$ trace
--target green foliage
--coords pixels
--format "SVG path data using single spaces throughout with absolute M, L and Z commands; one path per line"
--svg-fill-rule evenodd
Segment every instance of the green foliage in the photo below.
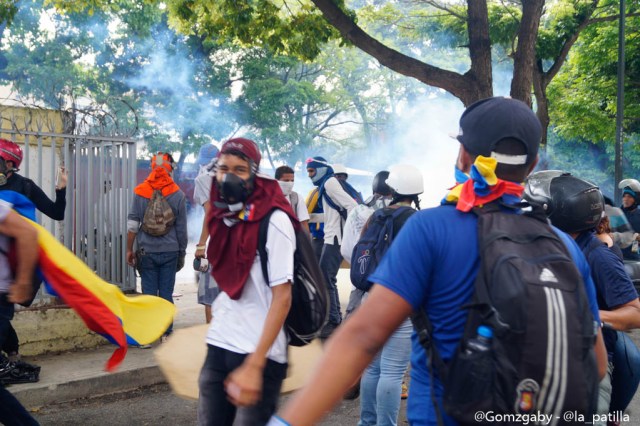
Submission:
M 0 0 L 0 25 L 4 25 L 11 24 L 13 18 L 17 12 L 18 8 L 17 6 L 18 0 Z
M 32 0 L 22 9 L 10 33 L 10 41 L 3 53 L 10 59 L 1 80 L 14 85 L 22 95 L 34 98 L 49 107 L 67 109 L 76 98 L 91 102 L 90 107 L 75 105 L 75 111 L 86 126 L 93 125 L 95 130 L 137 129 L 149 152 L 161 150 L 182 153 L 177 159 L 181 162 L 187 154 L 197 152 L 201 144 L 221 140 L 239 132 L 258 140 L 273 159 L 283 159 L 294 163 L 303 159 L 311 145 L 330 144 L 345 151 L 360 128 L 355 125 L 346 132 L 337 133 L 332 129 L 349 120 L 361 123 L 370 120 L 384 120 L 379 111 L 387 107 L 386 103 L 375 104 L 360 93 L 369 89 L 372 78 L 381 85 L 381 74 L 371 72 L 371 60 L 359 52 L 360 65 L 352 67 L 350 92 L 342 87 L 338 69 L 354 58 L 342 56 L 342 60 L 315 64 L 303 63 L 291 56 L 278 55 L 261 48 L 241 49 L 236 40 L 198 35 L 178 35 L 168 27 L 165 11 L 151 2 L 112 2 L 109 7 L 94 9 L 89 15 L 79 2 L 67 7 L 64 16 L 44 7 L 44 0 Z M 50 28 L 40 28 L 40 18 L 43 11 L 52 18 Z M 95 2 L 84 6 L 98 6 Z M 362 118 L 353 120 L 361 112 Z
M 543 159 L 544 166 L 552 170 L 556 169 L 569 172 L 576 176 L 590 181 L 600 186 L 606 195 L 612 196 L 614 188 L 613 180 L 614 170 L 613 153 L 609 151 L 609 146 L 604 143 L 594 143 L 587 140 L 567 139 L 560 138 L 557 133 L 551 132 Z
M 612 198 L 617 190 L 617 184 L 614 180 L 614 147 L 611 143 L 601 142 L 595 143 L 588 140 L 568 139 L 563 139 L 555 132 L 551 132 L 545 152 L 541 161 L 545 168 L 563 170 L 581 178 L 588 180 L 598 185 L 604 194 Z M 623 147 L 624 154 L 623 161 L 623 177 L 636 177 L 640 175 L 640 151 L 633 148 L 640 142 L 640 138 L 635 133 Z
M 618 24 L 616 20 L 589 26 L 582 34 L 563 70 L 549 87 L 549 98 L 552 104 L 551 117 L 556 126 L 555 130 L 562 138 L 587 140 L 598 142 L 614 143 L 616 131 L 617 91 L 617 64 Z M 640 79 L 640 17 L 628 17 L 626 28 L 626 53 L 624 129 L 627 135 L 638 132 L 640 128 L 640 87 L 637 83 Z
M 296 56 L 305 60 L 313 60 L 320 52 L 321 46 L 329 40 L 338 37 L 337 31 L 328 25 L 318 10 L 308 1 L 299 2 L 294 5 L 284 2 L 275 2 L 267 0 L 220 0 L 215 2 L 190 0 L 168 0 L 167 6 L 171 19 L 171 23 L 178 31 L 189 34 L 196 33 L 204 37 L 234 42 L 244 47 L 253 46 L 267 48 L 276 54 Z

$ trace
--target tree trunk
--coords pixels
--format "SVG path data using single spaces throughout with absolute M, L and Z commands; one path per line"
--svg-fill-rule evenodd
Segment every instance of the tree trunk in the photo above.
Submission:
M 516 99 L 519 99 L 531 106 L 531 94 L 533 82 L 533 72 L 535 64 L 536 52 L 536 43 L 540 21 L 544 4 L 544 0 L 528 0 L 522 2 L 523 7 L 523 11 L 519 29 L 517 47 L 514 56 L 514 72 L 511 87 L 511 96 Z
M 533 82 L 533 88 L 537 106 L 536 113 L 542 125 L 543 130 L 542 135 L 541 145 L 546 147 L 548 129 L 550 122 L 547 96 L 546 91 L 548 83 L 545 81 L 542 66 L 542 62 L 538 60 L 532 74 Z
M 469 99 L 462 99 L 466 107 L 473 101 L 493 96 L 492 77 L 491 41 L 489 34 L 489 27 L 488 12 L 486 0 L 468 0 L 468 7 L 467 29 L 469 40 L 469 51 L 471 62 L 471 69 L 465 74 L 474 80 L 477 92 Z

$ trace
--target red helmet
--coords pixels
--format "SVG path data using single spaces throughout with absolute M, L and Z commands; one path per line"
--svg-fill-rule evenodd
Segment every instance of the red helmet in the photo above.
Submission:
M 18 169 L 21 163 L 23 158 L 23 154 L 22 150 L 19 145 L 11 141 L 4 139 L 0 139 L 0 157 L 7 161 L 11 161 L 13 164 L 15 169 Z

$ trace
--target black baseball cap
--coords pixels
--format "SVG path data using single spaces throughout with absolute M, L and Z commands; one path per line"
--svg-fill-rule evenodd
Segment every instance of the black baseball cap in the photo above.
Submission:
M 501 164 L 520 165 L 531 164 L 536 158 L 541 139 L 542 131 L 541 123 L 533 111 L 522 101 L 504 97 L 492 97 L 475 102 L 466 109 L 462 115 L 459 122 L 460 128 L 456 138 L 465 148 L 470 153 L 487 157 L 493 157 Z M 496 144 L 504 138 L 512 138 L 521 142 L 526 149 L 526 155 L 512 155 L 494 152 Z

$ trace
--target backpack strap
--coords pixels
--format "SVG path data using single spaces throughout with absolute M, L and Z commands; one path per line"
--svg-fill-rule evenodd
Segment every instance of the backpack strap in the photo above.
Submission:
M 323 199 L 326 201 L 329 206 L 338 212 L 343 219 L 346 219 L 347 214 L 345 209 L 339 206 L 330 198 L 325 189 L 326 180 L 320 187 L 319 191 L 318 200 L 319 205 Z M 341 182 L 338 180 L 339 184 Z
M 424 349 L 427 356 L 426 362 L 430 379 L 430 389 L 431 401 L 434 407 L 438 426 L 444 426 L 443 417 L 435 396 L 434 385 L 434 369 L 437 369 L 441 381 L 444 381 L 448 373 L 447 367 L 434 344 L 431 336 L 433 335 L 433 327 L 424 309 L 420 308 L 412 313 L 410 318 L 417 335 L 419 342 Z
M 394 237 L 399 232 L 406 222 L 416 211 L 416 210 L 411 207 L 407 206 L 402 206 L 396 209 L 395 208 L 393 225 Z
M 260 222 L 259 228 L 258 241 L 258 252 L 260 256 L 261 267 L 266 284 L 269 285 L 268 262 L 268 254 L 266 249 L 267 237 L 268 230 L 270 219 L 273 213 L 277 209 L 273 209 L 267 213 Z
M 291 192 L 290 197 L 291 203 L 297 218 L 298 212 L 298 205 L 299 201 L 298 194 L 295 192 Z

